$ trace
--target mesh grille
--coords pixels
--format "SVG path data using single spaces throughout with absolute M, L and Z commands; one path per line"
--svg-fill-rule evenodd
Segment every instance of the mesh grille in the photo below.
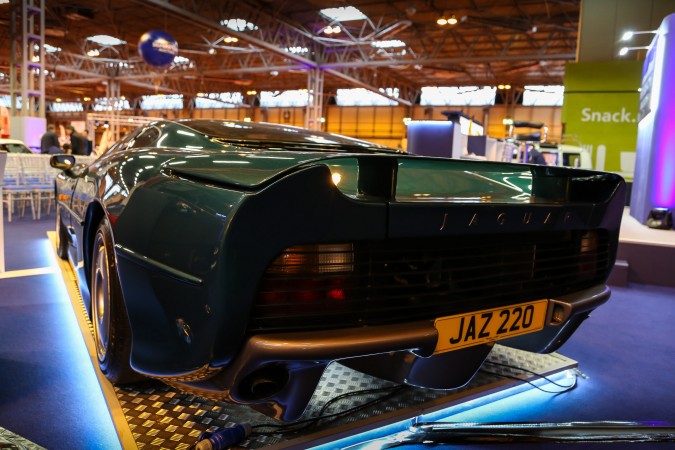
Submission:
M 348 272 L 321 272 L 309 263 L 304 268 L 295 266 L 293 272 L 281 273 L 273 263 L 261 281 L 249 328 L 253 332 L 347 327 L 399 323 L 427 319 L 536 299 L 553 297 L 583 289 L 604 282 L 611 268 L 610 244 L 604 231 L 567 231 L 559 232 L 484 235 L 422 240 L 418 239 L 354 243 Z M 312 255 L 306 261 L 320 261 L 323 255 Z M 317 252 L 310 247 L 299 252 Z

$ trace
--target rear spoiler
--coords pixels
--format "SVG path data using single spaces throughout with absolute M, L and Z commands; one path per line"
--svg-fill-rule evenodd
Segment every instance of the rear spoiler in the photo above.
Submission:
M 342 166 L 353 166 L 355 174 L 351 191 L 355 198 L 365 201 L 387 202 L 408 195 L 407 190 L 416 182 L 413 173 L 423 177 L 427 174 L 434 174 L 437 178 L 435 186 L 441 193 L 440 197 L 455 195 L 460 184 L 462 189 L 470 189 L 478 195 L 484 194 L 486 187 L 500 191 L 492 194 L 492 200 L 505 199 L 512 194 L 514 189 L 523 194 L 518 202 L 561 202 L 602 203 L 607 201 L 625 181 L 617 174 L 560 167 L 482 161 L 460 160 L 409 155 L 361 154 L 345 154 L 315 157 L 302 160 L 290 158 L 287 164 L 268 171 L 239 166 L 234 170 L 215 170 L 212 166 L 196 168 L 173 168 L 168 172 L 171 176 L 232 189 L 248 191 L 257 191 L 309 166 L 326 165 L 333 170 Z M 348 190 L 341 185 L 339 190 Z M 400 181 L 403 173 L 405 180 Z

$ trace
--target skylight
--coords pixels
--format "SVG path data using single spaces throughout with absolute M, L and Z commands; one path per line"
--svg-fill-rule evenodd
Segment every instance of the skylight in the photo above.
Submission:
M 453 86 L 451 87 L 422 87 L 422 91 L 420 100 L 420 104 L 424 106 L 479 106 L 494 105 L 495 101 L 496 87 L 490 87 L 467 86 L 457 87 Z
M 107 35 L 93 35 L 85 39 L 103 46 L 114 46 L 119 45 L 126 44 L 126 41 L 121 40 L 117 38 Z
M 140 107 L 144 110 L 159 109 L 183 109 L 183 94 L 176 94 L 164 95 L 158 94 L 160 95 L 146 95 L 142 96 Z
M 522 102 L 524 106 L 561 106 L 563 102 L 564 92 L 564 86 L 560 85 L 530 85 L 524 87 Z
M 393 106 L 397 105 L 397 102 L 388 98 L 363 88 L 353 88 L 349 89 L 337 89 L 336 96 L 336 104 L 339 106 Z M 398 98 L 399 93 L 397 88 L 388 88 L 379 90 L 392 97 Z
M 392 48 L 405 47 L 406 45 L 403 41 L 399 40 L 385 40 L 381 41 L 375 41 L 371 43 L 372 46 L 378 48 Z
M 308 94 L 306 90 L 288 90 L 282 92 L 262 91 L 260 94 L 260 107 L 305 107 L 308 103 Z
M 224 92 L 220 93 L 198 93 L 195 99 L 195 108 L 202 109 L 227 108 L 234 108 L 235 105 L 243 103 L 244 101 L 243 95 L 239 92 Z
M 356 8 L 352 6 L 347 7 L 327 8 L 319 11 L 321 15 L 331 20 L 339 22 L 353 21 L 358 20 L 365 20 L 368 18 L 361 11 Z
M 258 26 L 241 18 L 237 19 L 233 18 L 231 19 L 224 19 L 220 21 L 220 24 L 232 30 L 241 32 L 246 31 L 253 31 L 258 29 Z
M 118 99 L 117 98 L 111 99 L 103 97 L 94 99 L 93 110 L 99 112 L 104 111 L 121 110 L 125 110 L 131 109 L 129 102 L 126 98 L 122 98 Z

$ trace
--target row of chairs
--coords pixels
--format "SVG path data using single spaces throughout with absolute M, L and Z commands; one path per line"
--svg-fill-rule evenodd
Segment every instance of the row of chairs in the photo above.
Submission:
M 59 171 L 50 166 L 51 155 L 8 153 L 4 174 L 2 180 L 2 203 L 7 212 L 8 221 L 11 222 L 13 215 L 18 214 L 23 217 L 29 207 L 33 220 L 40 220 L 43 209 L 48 215 L 54 205 L 54 180 Z M 88 156 L 76 156 L 77 163 L 91 163 L 96 157 Z
M 11 222 L 13 215 L 17 214 L 24 216 L 26 208 L 30 208 L 33 220 L 39 220 L 43 207 L 49 213 L 54 203 L 54 181 L 57 171 L 49 166 L 50 155 L 40 155 L 9 153 L 7 157 L 4 175 L 2 180 L 3 196 L 3 206 L 7 211 L 8 222 Z

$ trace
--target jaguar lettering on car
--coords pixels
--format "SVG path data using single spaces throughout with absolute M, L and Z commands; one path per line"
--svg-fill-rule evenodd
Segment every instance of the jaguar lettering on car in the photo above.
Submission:
M 469 227 L 473 227 L 485 220 L 491 223 L 499 226 L 503 226 L 509 221 L 518 221 L 524 225 L 547 225 L 552 223 L 562 216 L 563 223 L 569 223 L 573 218 L 573 213 L 569 211 L 560 212 L 546 211 L 536 215 L 532 212 L 527 212 L 520 214 L 510 214 L 506 212 L 488 213 L 484 213 L 474 212 L 470 214 L 470 218 L 467 225 Z M 451 221 L 449 213 L 444 212 L 442 216 L 439 231 L 444 231 Z

